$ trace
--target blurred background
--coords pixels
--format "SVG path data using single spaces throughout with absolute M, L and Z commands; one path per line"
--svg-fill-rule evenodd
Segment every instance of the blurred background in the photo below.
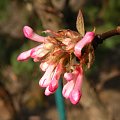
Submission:
M 96 33 L 100 33 L 116 28 L 116 26 L 120 25 L 120 0 L 0 0 L 0 120 L 59 120 L 59 116 L 56 107 L 54 94 L 48 97 L 44 96 L 44 90 L 39 87 L 38 83 L 43 73 L 39 69 L 39 63 L 34 63 L 31 59 L 26 62 L 18 62 L 16 59 L 19 54 L 23 51 L 27 50 L 38 44 L 25 38 L 22 31 L 23 26 L 28 25 L 34 29 L 36 33 L 41 34 L 41 31 L 48 29 L 51 29 L 56 31 L 60 29 L 67 29 L 76 30 L 76 19 L 79 9 L 82 9 L 84 14 L 85 24 L 86 31 L 92 31 L 94 26 L 96 27 Z M 64 100 L 66 112 L 67 120 L 120 120 L 120 55 L 120 36 L 115 36 L 103 42 L 103 44 L 98 47 L 95 52 L 95 61 L 91 69 L 85 72 L 85 76 L 83 88 L 83 95 L 80 103 L 76 105 L 72 105 L 68 100 Z

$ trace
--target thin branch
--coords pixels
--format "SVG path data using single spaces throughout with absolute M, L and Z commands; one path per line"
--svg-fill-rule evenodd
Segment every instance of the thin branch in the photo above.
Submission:
M 102 42 L 108 38 L 109 38 L 113 36 L 120 35 L 120 26 L 116 27 L 118 28 L 105 32 L 100 34 L 96 34 L 96 35 L 92 44 L 93 44 L 94 49 L 96 49 L 99 44 L 104 43 Z

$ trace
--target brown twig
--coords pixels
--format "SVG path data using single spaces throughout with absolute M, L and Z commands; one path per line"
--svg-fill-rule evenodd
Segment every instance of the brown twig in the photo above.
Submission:
M 94 49 L 96 49 L 99 44 L 104 43 L 102 42 L 108 38 L 109 38 L 113 36 L 120 35 L 120 26 L 116 27 L 118 28 L 105 32 L 100 34 L 96 34 L 96 35 L 92 44 L 93 44 Z

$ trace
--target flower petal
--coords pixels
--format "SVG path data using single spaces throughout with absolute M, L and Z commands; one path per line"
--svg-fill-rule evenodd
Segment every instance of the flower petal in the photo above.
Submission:
M 81 97 L 82 93 L 81 94 L 81 89 L 83 78 L 83 72 L 82 67 L 80 67 L 79 72 L 79 74 L 76 80 L 75 86 L 74 87 L 71 93 L 69 98 L 70 98 L 71 103 L 76 104 L 78 103 Z
M 49 87 L 50 86 L 46 87 L 45 91 L 45 95 L 48 96 L 52 94 L 54 92 L 49 91 Z
M 31 53 L 31 57 L 34 58 L 39 57 L 37 58 L 42 58 L 43 57 L 50 52 L 48 51 L 50 50 L 40 49 L 37 51 L 33 50 Z
M 32 49 L 21 53 L 17 58 L 18 61 L 24 61 L 29 59 L 30 58 L 30 54 Z
M 74 53 L 79 59 L 81 55 L 81 51 L 83 47 L 90 43 L 91 43 L 95 36 L 94 32 L 87 32 L 83 38 L 76 44 L 74 49 Z
M 42 77 L 39 82 L 39 85 L 42 87 L 47 87 L 50 83 L 53 72 L 54 68 L 55 68 L 55 64 L 51 65 L 50 64 L 46 71 Z
M 74 80 L 70 80 L 72 81 L 66 83 L 63 88 L 62 93 L 63 95 L 66 99 L 70 97 L 69 96 L 72 91 L 74 87 L 74 83 L 75 85 Z
M 57 66 L 52 77 L 52 79 L 49 86 L 49 90 L 52 92 L 54 92 L 58 87 L 58 82 L 60 78 L 61 74 L 63 70 L 63 66 L 61 61 Z
M 78 103 L 80 99 L 82 94 L 81 95 L 81 91 L 77 90 L 78 91 L 73 90 L 71 93 L 69 98 L 72 104 L 77 104 Z
M 47 67 L 48 69 L 49 64 L 46 62 L 42 62 L 40 65 L 40 67 L 42 71 L 46 71 Z
M 74 76 L 74 74 L 72 73 L 67 73 L 67 72 L 64 74 L 64 78 L 68 81 L 73 80 Z
M 28 26 L 24 26 L 23 31 L 23 32 L 25 36 L 26 37 L 32 40 L 39 42 L 46 42 L 46 37 L 40 36 L 38 34 L 34 33 L 32 28 Z
M 40 49 L 42 46 L 42 44 L 29 50 L 21 53 L 17 58 L 18 61 L 22 61 L 27 60 L 31 57 L 31 53 L 36 50 Z

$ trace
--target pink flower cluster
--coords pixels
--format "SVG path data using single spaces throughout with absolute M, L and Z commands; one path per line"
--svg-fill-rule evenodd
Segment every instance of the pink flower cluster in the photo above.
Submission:
M 67 99 L 69 98 L 71 102 L 71 103 L 76 104 L 78 103 L 80 99 L 82 94 L 81 89 L 83 78 L 83 70 L 82 65 L 80 62 L 76 61 L 76 57 L 80 60 L 81 60 L 82 54 L 81 50 L 87 45 L 91 43 L 94 38 L 94 32 L 87 32 L 83 38 L 79 33 L 69 30 L 63 30 L 56 32 L 48 30 L 44 31 L 44 32 L 49 35 L 46 37 L 40 36 L 37 34 L 33 32 L 32 28 L 25 26 L 23 29 L 24 36 L 34 41 L 41 43 L 40 45 L 22 53 L 18 56 L 17 60 L 20 61 L 28 60 L 29 58 L 33 58 L 34 62 L 40 62 L 40 66 L 41 70 L 45 72 L 41 79 L 40 78 L 39 84 L 41 87 L 45 87 L 45 95 L 49 95 L 54 93 L 58 87 L 59 80 L 62 75 L 64 75 L 63 76 L 65 83 L 63 87 L 62 93 L 65 98 Z

